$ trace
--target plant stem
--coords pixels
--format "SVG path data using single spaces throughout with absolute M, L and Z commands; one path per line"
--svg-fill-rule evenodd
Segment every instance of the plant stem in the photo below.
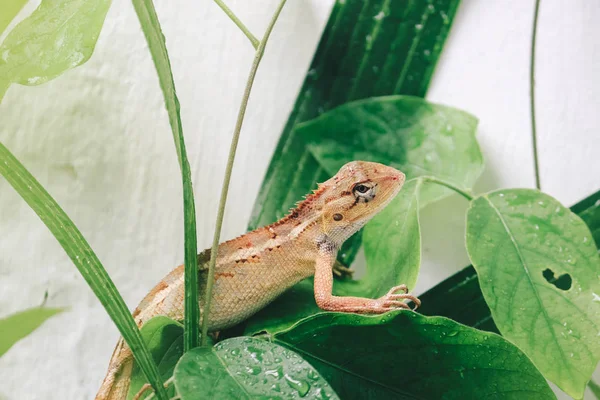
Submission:
M 597 384 L 597 383 L 590 379 L 589 383 L 588 381 L 588 386 L 596 398 L 600 400 L 600 385 Z
M 238 27 L 245 35 L 248 38 L 255 49 L 259 49 L 258 48 L 260 42 L 258 40 L 241 21 L 237 17 L 227 6 L 222 0 L 214 0 L 215 2 L 226 14 Z
M 447 181 L 443 180 L 430 176 L 425 176 L 418 178 L 421 179 L 425 182 L 429 182 L 441 185 L 446 187 L 452 190 L 466 198 L 469 201 L 473 200 L 473 196 L 466 190 L 459 188 L 453 184 Z
M 240 134 L 249 98 L 259 64 L 263 56 L 266 45 L 269 37 L 284 5 L 286 0 L 281 1 L 272 18 L 263 37 L 258 46 L 249 75 L 239 111 L 231 143 L 220 200 L 211 252 L 207 282 L 205 305 L 202 315 L 202 328 L 201 345 L 206 347 L 207 341 L 208 325 L 214 279 L 215 267 L 224 213 L 232 170 Z
M 539 191 L 541 188 L 537 143 L 537 134 L 535 112 L 535 54 L 537 31 L 537 26 L 540 4 L 540 0 L 536 0 L 535 7 L 533 25 L 531 44 L 530 65 L 530 109 L 531 115 L 532 137 L 533 150 L 534 164 L 536 187 Z

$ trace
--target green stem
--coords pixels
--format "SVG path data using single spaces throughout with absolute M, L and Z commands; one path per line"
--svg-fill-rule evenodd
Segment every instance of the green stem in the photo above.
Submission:
M 211 252 L 207 282 L 205 305 L 202 315 L 202 328 L 201 345 L 206 347 L 207 341 L 208 325 L 212 296 L 216 260 L 222 225 L 230 180 L 237 147 L 242 126 L 249 98 L 256 74 L 266 46 L 269 37 L 284 5 L 286 0 L 281 1 L 272 18 L 263 37 L 258 46 L 249 75 L 239 111 L 230 148 L 220 200 Z
M 600 385 L 599 385 L 595 382 L 592 380 L 591 379 L 588 383 L 588 386 L 596 398 L 596 399 L 600 400 Z
M 430 176 L 424 176 L 419 178 L 425 182 L 429 182 L 444 186 L 452 190 L 466 198 L 469 201 L 473 200 L 473 196 L 466 190 L 458 187 L 452 183 L 447 181 Z
M 530 64 L 530 107 L 531 117 L 532 137 L 534 164 L 536 187 L 539 191 L 541 188 L 537 143 L 537 134 L 535 112 L 535 54 L 537 31 L 537 26 L 540 3 L 540 0 L 536 0 L 535 7 L 533 25 L 531 45 Z
M 238 27 L 245 35 L 250 41 L 254 48 L 257 49 L 260 43 L 258 40 L 227 6 L 222 0 L 214 0 L 215 2 L 226 14 Z

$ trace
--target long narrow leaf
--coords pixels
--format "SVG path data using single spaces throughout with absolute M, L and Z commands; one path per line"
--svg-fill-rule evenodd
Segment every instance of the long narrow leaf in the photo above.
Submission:
M 0 172 L 41 219 L 58 241 L 102 304 L 129 346 L 138 364 L 147 376 L 149 381 L 162 399 L 166 397 L 160 378 L 158 370 L 123 299 L 93 250 L 72 221 L 40 184 L 10 152 L 4 145 L 0 142 Z
M 180 115 L 180 109 L 165 41 L 152 0 L 132 0 L 146 38 L 158 75 L 165 102 L 174 139 L 181 170 L 183 187 L 185 251 L 185 297 L 184 342 L 186 351 L 198 345 L 199 331 L 199 319 L 200 315 L 198 299 L 197 258 L 197 245 L 195 209 L 190 167 L 186 152 Z

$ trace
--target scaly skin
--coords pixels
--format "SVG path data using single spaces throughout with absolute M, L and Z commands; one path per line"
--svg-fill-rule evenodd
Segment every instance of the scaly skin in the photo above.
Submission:
M 284 218 L 273 224 L 256 230 L 221 244 L 218 249 L 212 304 L 209 319 L 210 332 L 218 331 L 232 326 L 246 319 L 267 305 L 285 291 L 302 280 L 314 275 L 315 302 L 322 310 L 364 313 L 382 313 L 396 309 L 409 309 L 404 299 L 410 299 L 418 306 L 420 301 L 408 293 L 405 285 L 395 286 L 384 296 L 378 299 L 332 296 L 334 262 L 340 246 L 392 200 L 402 187 L 405 177 L 400 171 L 378 163 L 355 161 L 343 166 L 335 176 L 323 183 Z M 132 315 L 140 327 L 153 316 L 164 315 L 176 320 L 183 320 L 184 289 L 183 264 L 166 276 L 142 301 Z M 126 398 L 133 364 L 132 353 L 121 338 L 111 358 L 107 375 L 95 400 L 120 400 Z M 208 264 L 210 254 L 208 250 L 198 255 L 200 307 L 202 314 Z M 339 273 L 344 270 L 335 266 Z

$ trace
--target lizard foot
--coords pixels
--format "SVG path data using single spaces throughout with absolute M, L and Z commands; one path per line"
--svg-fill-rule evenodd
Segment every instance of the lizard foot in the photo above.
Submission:
M 336 260 L 332 268 L 334 275 L 340 278 L 352 278 L 354 271 L 354 270 L 343 265 L 343 264 Z
M 409 293 L 406 285 L 402 284 L 402 285 L 395 286 L 390 289 L 387 294 L 376 300 L 376 309 L 380 309 L 383 313 L 384 312 L 396 309 L 404 309 L 411 310 L 409 305 L 404 302 L 404 300 L 409 300 L 413 302 L 415 306 L 412 310 L 416 310 L 421 304 L 421 301 L 415 296 Z M 396 292 L 401 291 L 401 294 Z

